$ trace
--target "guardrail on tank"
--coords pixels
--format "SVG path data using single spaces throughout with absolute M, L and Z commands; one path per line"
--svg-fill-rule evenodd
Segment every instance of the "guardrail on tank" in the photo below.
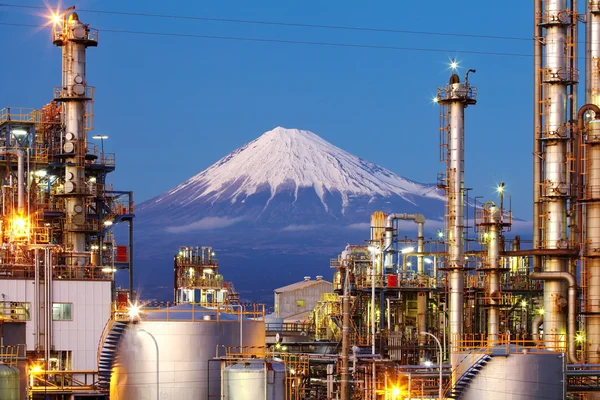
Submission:
M 257 321 L 264 321 L 265 311 L 264 305 L 256 304 L 242 306 L 218 303 L 194 304 L 196 303 L 183 304 L 167 303 L 158 306 L 142 305 L 139 308 L 139 314 L 134 317 L 131 316 L 128 309 L 124 309 L 115 303 L 112 305 L 112 319 L 116 321 L 191 321 L 200 322 L 204 321 L 209 322 L 238 322 L 242 319 Z
M 481 334 L 465 334 L 453 338 L 453 348 L 460 352 L 469 352 L 475 350 L 479 354 L 491 354 L 501 352 L 505 354 L 522 354 L 524 351 L 532 353 L 537 353 L 542 352 L 546 353 L 550 351 L 558 353 L 566 351 L 565 346 L 565 335 L 546 335 L 541 338 L 533 339 L 527 335 L 513 334 L 506 334 L 499 334 L 497 340 L 489 341 L 487 335 Z

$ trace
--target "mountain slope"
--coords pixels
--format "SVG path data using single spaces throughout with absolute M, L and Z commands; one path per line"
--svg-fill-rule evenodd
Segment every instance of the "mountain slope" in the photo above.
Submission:
M 368 222 L 368 214 L 377 209 L 388 209 L 393 205 L 402 206 L 403 210 L 386 210 L 402 212 L 417 212 L 429 211 L 437 218 L 441 215 L 442 193 L 433 185 L 423 185 L 399 176 L 384 168 L 355 156 L 335 146 L 309 131 L 277 127 L 226 156 L 208 168 L 169 191 L 142 204 L 139 209 L 140 216 L 152 214 L 156 223 L 168 222 L 160 217 L 168 214 L 168 221 L 189 230 L 209 229 L 221 225 L 229 226 L 241 222 L 276 224 L 282 227 L 319 220 L 326 222 L 344 221 L 348 223 Z M 214 218 L 208 221 L 204 218 Z

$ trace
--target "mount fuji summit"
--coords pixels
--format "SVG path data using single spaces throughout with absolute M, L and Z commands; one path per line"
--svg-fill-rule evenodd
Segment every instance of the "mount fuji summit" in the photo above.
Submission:
M 243 295 L 256 301 L 272 302 L 272 289 L 288 284 L 307 275 L 331 275 L 328 260 L 342 250 L 347 243 L 363 243 L 370 235 L 370 215 L 375 211 L 424 214 L 427 218 L 426 234 L 441 226 L 444 208 L 443 192 L 434 185 L 421 184 L 402 177 L 386 169 L 348 153 L 309 131 L 277 127 L 226 156 L 208 168 L 168 191 L 139 205 L 136 211 L 136 249 L 136 263 L 143 265 L 146 272 L 138 277 L 139 283 L 166 300 L 172 295 L 172 288 L 163 284 L 172 274 L 172 257 L 182 245 L 214 247 L 223 266 L 226 278 L 234 270 L 232 278 Z M 264 276 L 269 276 L 269 288 L 265 287 Z M 416 228 L 408 221 L 411 230 Z
M 165 193 L 143 203 L 138 208 L 139 222 L 154 225 L 171 234 L 190 233 L 236 227 L 251 227 L 295 231 L 321 229 L 323 225 L 357 227 L 368 223 L 370 214 L 377 210 L 412 213 L 418 212 L 439 220 L 443 212 L 443 193 L 434 185 L 421 184 L 399 176 L 384 168 L 355 156 L 335 146 L 309 131 L 277 127 L 224 157 L 210 167 Z

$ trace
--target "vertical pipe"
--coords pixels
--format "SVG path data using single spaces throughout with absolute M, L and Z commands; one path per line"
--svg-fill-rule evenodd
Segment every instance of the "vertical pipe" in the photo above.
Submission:
M 128 269 L 129 277 L 129 293 L 130 299 L 133 299 L 134 287 L 133 279 L 134 269 L 134 241 L 133 232 L 134 222 L 132 217 L 129 221 L 129 271 Z
M 346 266 L 344 280 L 342 304 L 342 338 L 341 361 L 341 400 L 350 400 L 349 371 L 348 361 L 350 328 L 350 301 L 349 297 L 350 293 L 349 288 L 349 268 Z M 389 306 L 389 298 L 388 300 L 388 308 Z
M 589 121 L 587 135 L 587 180 L 584 190 L 584 195 L 587 201 L 584 206 L 586 211 L 585 220 L 586 234 L 584 248 L 584 276 L 586 280 L 584 287 L 584 295 L 586 318 L 586 361 L 595 364 L 600 363 L 600 255 L 593 250 L 600 247 L 600 120 L 600 114 L 595 110 L 595 120 Z M 586 32 L 587 40 L 586 76 L 590 82 L 586 87 L 587 103 L 596 106 L 600 106 L 600 4 L 588 4 L 587 13 L 587 25 Z M 583 135 L 584 115 L 580 110 L 579 121 L 579 135 Z M 586 108 L 594 108 L 583 106 L 582 110 Z
M 375 249 L 371 250 L 372 256 L 371 284 L 371 334 L 372 350 L 372 354 L 376 354 L 376 350 L 375 339 L 376 337 L 375 332 L 375 314 L 376 316 L 375 307 L 375 288 L 376 270 Z
M 542 98 L 541 76 L 542 60 L 542 28 L 538 21 L 539 16 L 541 13 L 541 0 L 534 0 L 534 66 L 534 115 L 533 126 L 534 132 L 533 139 L 533 248 L 539 248 L 541 237 L 540 226 L 542 210 L 542 205 L 540 201 L 540 187 L 542 179 L 542 143 L 540 139 L 542 126 L 542 114 L 540 110 Z M 541 265 L 541 260 L 539 256 L 534 256 L 534 265 L 537 267 Z
M 18 150 L 17 152 L 18 162 L 18 166 L 17 171 L 18 175 L 17 180 L 18 190 L 18 212 L 22 215 L 24 211 L 24 188 L 25 186 L 24 181 L 25 177 L 24 166 L 24 150 Z
M 423 256 L 424 248 L 424 222 L 417 222 L 418 226 L 417 247 L 418 256 L 417 257 L 417 270 L 420 286 L 425 286 L 427 282 L 427 277 L 424 273 L 424 260 Z M 426 331 L 427 329 L 426 319 L 427 309 L 427 292 L 417 292 L 417 328 L 418 332 Z M 419 335 L 419 346 L 425 346 L 425 338 L 423 335 Z
M 35 267 L 34 276 L 34 301 L 35 323 L 35 349 L 38 350 L 41 348 L 41 341 L 40 337 L 41 321 L 42 315 L 40 305 L 40 266 L 39 249 L 35 248 L 34 251 L 34 269 Z

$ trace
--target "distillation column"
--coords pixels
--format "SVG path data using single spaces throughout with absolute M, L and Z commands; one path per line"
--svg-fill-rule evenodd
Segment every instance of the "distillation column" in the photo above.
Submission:
M 442 128 L 446 136 L 441 139 L 447 144 L 446 165 L 446 190 L 447 206 L 446 217 L 448 252 L 447 262 L 449 293 L 449 320 L 451 349 L 455 348 L 454 343 L 459 339 L 463 332 L 464 290 L 464 153 L 464 110 L 468 105 L 476 103 L 475 89 L 468 84 L 468 77 L 469 71 L 464 84 L 460 82 L 460 77 L 454 73 L 451 77 L 448 86 L 438 89 L 437 101 L 443 106 L 442 115 L 444 121 Z
M 501 226 L 501 210 L 492 204 L 486 211 L 488 215 L 486 215 L 486 223 L 489 224 L 488 231 L 488 269 L 489 267 L 488 284 L 489 308 L 488 313 L 488 346 L 492 346 L 496 344 L 498 340 L 499 330 L 499 324 L 500 286 L 500 276 L 499 272 L 501 267 L 499 263 L 499 229 Z
M 583 251 L 584 259 L 584 278 L 586 282 L 584 286 L 584 311 L 586 315 L 586 362 L 593 364 L 600 364 L 600 250 L 600 221 L 600 120 L 596 119 L 589 122 L 586 139 L 587 149 L 586 182 L 584 191 L 585 201 L 585 242 Z M 600 3 L 596 0 L 590 0 L 588 5 L 587 22 L 587 41 L 588 49 L 586 71 L 587 75 L 586 96 L 586 103 L 600 106 Z M 594 118 L 600 118 L 597 113 Z
M 569 36 L 569 29 L 572 25 L 572 13 L 567 7 L 567 0 L 551 0 L 542 2 L 536 1 L 536 9 L 539 13 L 538 18 L 538 26 L 545 29 L 544 41 L 543 67 L 540 72 L 542 87 L 539 91 L 538 104 L 542 104 L 541 115 L 541 131 L 536 133 L 539 143 L 540 154 L 534 154 L 534 157 L 541 157 L 540 175 L 534 178 L 534 185 L 540 185 L 540 205 L 534 218 L 539 222 L 539 248 L 549 250 L 543 264 L 543 272 L 567 272 L 569 243 L 567 213 L 571 194 L 568 175 L 568 147 L 571 136 L 571 128 L 567 117 L 570 102 L 569 89 L 575 82 L 577 75 L 576 70 L 569 66 L 569 56 L 575 43 Z M 544 281 L 544 337 L 549 347 L 563 347 L 565 343 L 567 307 L 566 285 L 562 280 Z
M 84 255 L 85 249 L 85 210 L 84 198 L 86 191 L 84 165 L 85 154 L 87 149 L 86 126 L 86 110 L 91 98 L 92 88 L 87 86 L 86 75 L 86 48 L 90 46 L 97 46 L 97 37 L 96 32 L 89 29 L 88 25 L 83 24 L 75 12 L 66 12 L 61 24 L 55 24 L 53 31 L 53 43 L 57 46 L 62 48 L 62 85 L 59 90 L 55 90 L 55 100 L 61 102 L 64 108 L 63 121 L 64 130 L 61 152 L 64 156 L 65 172 L 64 194 L 66 198 L 66 237 L 64 238 L 66 250 L 72 252 L 72 256 L 67 258 L 66 263 L 70 266 L 84 265 L 89 262 Z

